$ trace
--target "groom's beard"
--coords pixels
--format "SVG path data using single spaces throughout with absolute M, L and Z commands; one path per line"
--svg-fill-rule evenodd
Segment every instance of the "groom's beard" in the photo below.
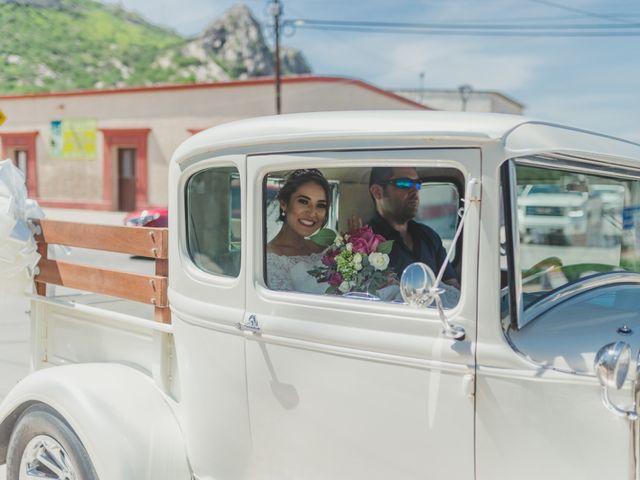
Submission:
M 390 198 L 391 208 L 387 213 L 388 218 L 398 224 L 404 224 L 416 217 L 419 201 L 417 195 L 414 197 L 409 197 L 403 202 L 401 201 L 395 202 Z

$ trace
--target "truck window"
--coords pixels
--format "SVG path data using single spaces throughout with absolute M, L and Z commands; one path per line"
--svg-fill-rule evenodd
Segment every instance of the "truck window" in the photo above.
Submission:
M 315 219 L 297 218 L 291 227 L 299 236 L 281 235 L 289 228 L 283 215 L 279 192 L 293 171 L 271 172 L 265 179 L 263 184 L 265 264 L 265 284 L 272 289 L 318 294 L 348 295 L 355 297 L 402 302 L 397 282 L 402 272 L 401 263 L 395 249 L 379 266 L 385 269 L 375 270 L 376 280 L 364 279 L 360 271 L 346 275 L 335 275 L 332 254 L 331 239 L 338 233 L 343 240 L 349 232 L 349 219 L 355 216 L 360 219 L 365 227 L 372 227 L 373 233 L 384 236 L 369 186 L 371 167 L 355 168 L 326 168 L 321 171 L 329 191 L 325 226 L 318 224 L 305 231 L 304 222 Z M 460 175 L 453 169 L 408 168 L 417 177 L 420 189 L 414 183 L 404 190 L 394 185 L 386 184 L 382 187 L 386 193 L 411 193 L 408 210 L 413 210 L 411 220 L 417 235 L 428 232 L 424 237 L 420 236 L 420 248 L 437 250 L 431 262 L 436 274 L 442 262 L 438 258 L 449 248 L 459 221 L 458 211 L 462 193 Z M 457 254 L 445 278 L 460 278 L 460 258 Z M 368 266 L 371 252 L 360 251 L 364 270 Z M 323 197 L 322 189 L 318 188 L 316 193 Z M 297 239 L 298 244 L 292 246 L 291 239 Z M 354 261 L 355 270 L 361 265 Z M 457 297 L 448 307 L 457 303 Z M 306 236 L 303 243 L 300 233 Z M 304 227 L 297 228 L 301 221 Z
M 240 271 L 241 249 L 241 188 L 238 170 L 234 167 L 215 167 L 195 173 L 187 182 L 186 193 L 187 244 L 190 257 L 198 267 L 206 272 L 218 275 L 237 277 Z
M 511 191 L 515 192 L 516 216 L 512 253 L 515 257 L 518 270 L 514 275 L 521 289 L 519 299 L 523 312 L 522 318 L 517 320 L 522 326 L 536 316 L 536 312 L 552 301 L 556 292 L 599 276 L 603 278 L 618 272 L 640 273 L 640 181 L 607 173 L 584 174 L 580 169 L 572 170 L 570 166 L 563 169 L 534 165 L 536 159 L 526 159 L 521 163 L 514 163 L 516 185 L 511 185 Z

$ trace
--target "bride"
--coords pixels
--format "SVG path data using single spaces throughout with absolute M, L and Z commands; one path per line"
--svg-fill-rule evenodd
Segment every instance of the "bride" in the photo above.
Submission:
M 279 232 L 267 245 L 266 265 L 267 269 L 267 281 L 269 288 L 277 290 L 289 290 L 310 293 L 324 293 L 329 285 L 319 282 L 306 272 L 321 264 L 324 248 L 307 238 L 326 224 L 330 205 L 330 185 L 318 169 L 298 169 L 289 174 L 277 197 L 280 209 L 279 221 L 283 223 Z

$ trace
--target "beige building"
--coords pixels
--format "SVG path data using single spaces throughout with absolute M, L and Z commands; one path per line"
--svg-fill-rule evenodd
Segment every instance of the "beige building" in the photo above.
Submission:
M 488 112 L 522 115 L 525 107 L 523 104 L 504 94 L 496 91 L 474 90 L 469 85 L 465 85 L 455 90 L 439 89 L 411 89 L 393 90 L 394 93 L 407 98 L 413 101 L 427 105 L 431 108 L 439 110 L 454 111 Z
M 128 211 L 150 206 L 165 206 L 167 201 L 167 170 L 171 154 L 181 142 L 198 131 L 223 123 L 244 118 L 272 114 L 276 111 L 273 78 L 206 84 L 153 86 L 108 90 L 96 90 L 5 96 L 0 96 L 0 108 L 8 118 L 0 128 L 0 159 L 10 158 L 26 172 L 29 196 L 38 200 L 42 206 L 54 207 Z M 313 111 L 380 109 L 426 109 L 425 105 L 357 80 L 333 77 L 303 76 L 282 79 L 282 113 Z

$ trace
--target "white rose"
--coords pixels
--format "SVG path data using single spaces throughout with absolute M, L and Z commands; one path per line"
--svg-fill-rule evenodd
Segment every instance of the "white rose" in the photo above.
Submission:
M 350 287 L 351 287 L 350 282 L 346 281 L 343 281 L 339 286 L 338 288 L 340 292 L 345 293 L 349 291 Z
M 384 253 L 378 252 L 374 252 L 368 255 L 369 262 L 375 269 L 381 271 L 385 270 L 388 266 L 390 260 L 388 255 Z
M 355 269 L 358 271 L 362 270 L 362 256 L 360 253 L 356 253 L 353 257 L 352 261 Z
M 344 242 L 344 241 L 343 237 L 338 234 L 335 238 L 334 243 L 337 246 L 341 246 Z
M 347 243 L 346 245 L 346 249 L 348 252 L 352 252 L 352 248 L 353 248 L 351 243 Z

